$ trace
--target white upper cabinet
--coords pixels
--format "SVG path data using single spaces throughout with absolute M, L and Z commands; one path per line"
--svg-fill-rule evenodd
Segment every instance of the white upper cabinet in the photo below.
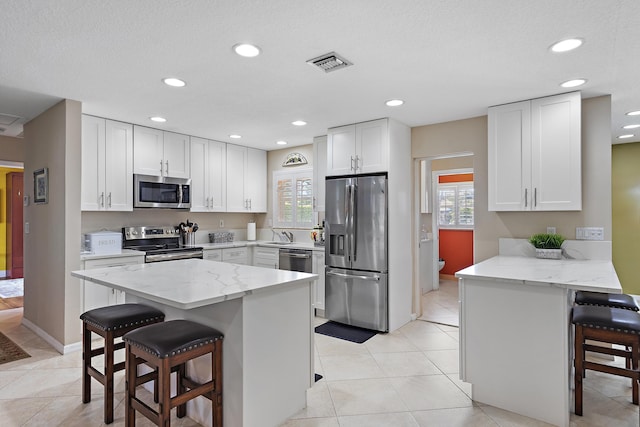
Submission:
M 133 211 L 133 125 L 91 116 L 82 115 L 82 167 L 81 190 L 81 210 L 86 211 Z
M 313 204 L 313 208 L 314 212 L 325 212 L 325 180 L 327 169 L 327 135 L 314 137 L 313 144 L 313 193 L 314 197 Z
M 221 142 L 207 140 L 200 138 L 192 137 L 190 150 L 191 160 L 191 212 L 226 212 L 226 144 Z
M 267 172 L 266 151 L 228 144 L 227 147 L 227 172 L 226 177 L 227 199 L 227 212 L 266 212 Z
M 562 211 L 581 210 L 581 101 L 579 92 L 565 94 L 488 108 L 488 176 L 488 207 L 490 211 Z
M 371 121 L 329 129 L 327 143 L 327 172 L 329 176 L 379 172 L 388 171 L 389 145 L 388 119 L 383 119 Z
M 190 137 L 186 135 L 163 131 L 156 129 L 138 126 L 134 126 L 134 173 L 140 174 L 181 178 L 190 178 Z

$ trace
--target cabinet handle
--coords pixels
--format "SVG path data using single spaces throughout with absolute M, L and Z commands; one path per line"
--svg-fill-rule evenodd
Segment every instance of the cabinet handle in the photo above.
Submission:
M 111 208 L 112 204 L 112 194 L 113 193 L 109 192 L 108 196 L 107 200 L 108 198 L 108 207 Z
M 534 205 L 532 206 L 537 207 L 537 188 L 534 188 Z
M 248 199 L 249 203 L 249 210 L 253 209 L 252 208 L 252 199 Z
M 160 173 L 162 174 L 160 174 L 162 177 L 163 173 L 163 162 L 164 161 L 160 160 Z
M 102 207 L 104 207 L 104 192 L 102 192 L 100 196 L 100 200 L 99 205 Z
M 359 157 L 357 154 L 355 157 L 355 168 L 354 172 L 358 172 L 357 171 L 359 168 Z
M 312 207 L 313 211 L 316 211 L 317 205 L 316 201 L 316 197 L 314 196 L 312 199 Z
M 351 157 L 350 170 L 354 171 L 355 173 L 354 162 L 354 158 L 352 155 Z
M 166 163 L 166 176 L 170 175 L 169 174 L 169 164 L 168 160 L 164 163 Z
M 528 207 L 528 190 L 529 189 L 525 188 L 525 208 Z

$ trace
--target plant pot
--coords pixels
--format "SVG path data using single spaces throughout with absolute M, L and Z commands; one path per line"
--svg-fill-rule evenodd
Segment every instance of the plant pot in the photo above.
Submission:
M 562 257 L 562 249 L 542 249 L 536 248 L 536 256 L 537 258 L 546 259 L 561 259 Z

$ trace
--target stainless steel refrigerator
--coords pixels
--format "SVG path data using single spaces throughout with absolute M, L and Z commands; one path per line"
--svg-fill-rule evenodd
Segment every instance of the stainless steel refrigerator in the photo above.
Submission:
M 379 331 L 388 331 L 388 305 L 387 218 L 387 178 L 385 174 L 363 176 L 326 178 L 325 218 L 325 290 L 325 317 L 337 322 Z

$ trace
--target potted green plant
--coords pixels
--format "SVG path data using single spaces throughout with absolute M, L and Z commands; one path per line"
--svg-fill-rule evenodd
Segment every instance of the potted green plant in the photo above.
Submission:
M 533 235 L 529 238 L 529 242 L 536 248 L 536 258 L 555 259 L 561 259 L 562 255 L 562 249 L 561 247 L 565 239 L 562 235 L 556 234 L 539 233 Z

